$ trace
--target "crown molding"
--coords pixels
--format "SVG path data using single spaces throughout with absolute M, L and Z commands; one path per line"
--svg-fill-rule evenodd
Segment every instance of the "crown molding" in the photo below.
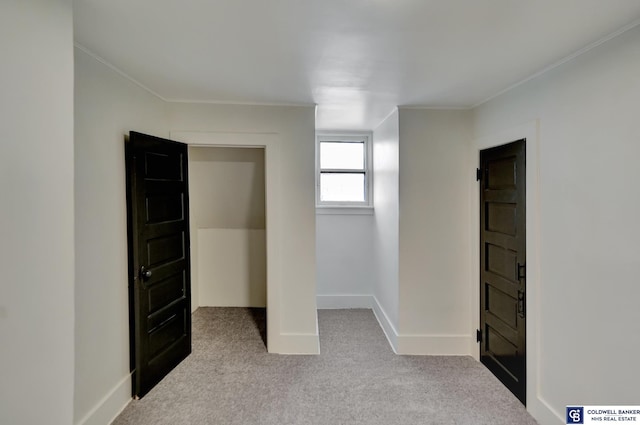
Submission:
M 631 30 L 640 25 L 640 19 L 636 19 L 628 24 L 567 56 L 551 64 L 529 76 L 507 87 L 482 101 L 473 105 L 468 109 L 473 109 L 498 97 L 514 89 L 551 71 L 567 63 L 605 43 Z
M 132 77 L 122 70 L 109 62 L 86 47 L 78 42 L 74 40 L 74 47 L 106 66 L 124 78 L 128 80 L 146 91 L 156 97 L 166 102 L 168 100 L 162 96 L 139 81 Z
M 267 106 L 290 107 L 314 107 L 318 105 L 314 103 L 291 103 L 281 102 L 283 103 L 275 102 L 261 102 L 239 101 L 228 101 L 192 99 L 186 99 L 166 98 L 165 101 L 172 103 L 206 104 L 219 105 L 227 105 L 250 106 Z
M 448 106 L 426 105 L 423 106 L 419 105 L 399 105 L 398 108 L 400 110 L 419 110 L 450 111 L 465 111 L 473 108 L 469 106 Z

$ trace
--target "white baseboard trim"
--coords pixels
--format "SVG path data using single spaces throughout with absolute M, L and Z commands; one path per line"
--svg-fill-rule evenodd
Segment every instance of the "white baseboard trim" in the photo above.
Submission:
M 472 354 L 469 351 L 469 347 L 471 335 L 398 335 L 398 354 L 411 355 L 451 355 L 468 356 Z
M 527 409 L 537 422 L 543 425 L 558 425 L 565 424 L 565 418 L 548 404 L 547 402 L 538 395 L 533 397 L 534 399 L 534 403 L 527 403 Z
M 317 295 L 317 309 L 357 309 L 364 308 L 368 309 L 372 308 L 373 300 L 373 295 L 365 295 L 351 294 L 345 295 L 339 294 L 341 295 Z
M 397 349 L 398 345 L 398 334 L 395 328 L 391 322 L 388 316 L 384 310 L 375 296 L 373 296 L 372 308 L 375 316 L 379 323 L 394 353 L 399 354 Z
M 372 309 L 391 347 L 396 354 L 413 355 L 457 355 L 466 356 L 471 355 L 470 347 L 475 347 L 473 335 L 407 335 L 399 334 L 382 306 L 375 296 L 371 295 L 317 295 L 317 309 L 335 309 L 368 308 Z
M 100 425 L 111 424 L 116 417 L 121 413 L 132 400 L 132 375 L 128 374 L 107 394 L 100 400 L 94 408 L 90 411 L 80 420 L 75 425 Z
M 278 347 L 277 354 L 312 355 L 320 354 L 319 334 L 306 334 L 284 333 L 280 333 L 278 341 Z
M 375 296 L 373 297 L 372 309 L 391 347 L 396 354 L 405 355 L 458 355 L 465 356 L 470 355 L 469 349 L 472 339 L 472 335 L 404 335 L 399 333 L 391 322 L 388 316 Z

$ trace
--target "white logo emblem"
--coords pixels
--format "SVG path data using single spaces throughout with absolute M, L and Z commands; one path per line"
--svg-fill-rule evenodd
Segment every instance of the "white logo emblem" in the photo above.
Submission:
M 574 423 L 579 422 L 581 419 L 580 414 L 580 410 L 576 409 L 571 409 L 573 410 L 569 410 L 568 415 Z

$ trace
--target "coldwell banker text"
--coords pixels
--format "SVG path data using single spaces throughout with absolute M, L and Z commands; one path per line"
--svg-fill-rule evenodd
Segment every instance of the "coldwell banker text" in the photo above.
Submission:
M 640 406 L 567 406 L 566 414 L 566 424 L 587 424 L 609 422 L 640 423 Z

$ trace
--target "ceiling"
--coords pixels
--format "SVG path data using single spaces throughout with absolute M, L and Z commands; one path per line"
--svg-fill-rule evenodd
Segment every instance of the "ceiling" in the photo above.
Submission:
M 468 108 L 489 98 L 640 18 L 640 0 L 205 0 L 74 0 L 75 41 L 166 100 L 179 101 L 266 104 L 318 104 L 317 127 L 324 129 L 372 129 L 397 105 L 443 108 Z

